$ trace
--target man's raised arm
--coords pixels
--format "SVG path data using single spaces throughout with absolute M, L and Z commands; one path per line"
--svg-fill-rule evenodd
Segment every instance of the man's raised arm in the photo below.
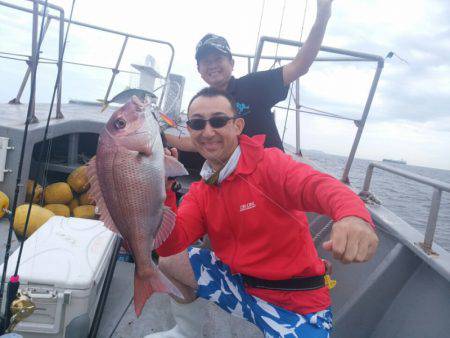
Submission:
M 322 43 L 328 21 L 331 15 L 331 10 L 332 0 L 317 0 L 317 12 L 316 19 L 307 39 L 293 61 L 283 67 L 283 81 L 286 86 L 293 82 L 301 76 L 307 73 L 311 65 L 315 59 Z

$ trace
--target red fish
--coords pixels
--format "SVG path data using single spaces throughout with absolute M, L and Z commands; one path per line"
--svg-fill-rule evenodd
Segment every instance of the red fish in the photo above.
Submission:
M 159 126 L 152 114 L 147 114 L 144 105 L 134 96 L 131 100 L 113 114 L 100 135 L 96 157 L 90 161 L 88 169 L 91 185 L 90 194 L 96 202 L 101 219 L 108 228 L 119 233 L 125 240 L 132 252 L 135 262 L 134 296 L 135 312 L 139 316 L 146 301 L 153 292 L 169 293 L 182 298 L 180 291 L 164 276 L 151 259 L 151 252 L 165 240 L 173 229 L 176 217 L 170 209 L 163 206 L 165 198 L 165 177 L 186 175 L 187 171 L 175 158 L 164 155 Z

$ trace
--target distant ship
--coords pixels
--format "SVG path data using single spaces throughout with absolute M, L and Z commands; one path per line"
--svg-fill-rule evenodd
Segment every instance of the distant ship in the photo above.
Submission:
M 395 163 L 400 164 L 405 164 L 406 166 L 407 162 L 406 161 L 402 159 L 400 160 L 386 159 L 382 159 L 383 162 Z

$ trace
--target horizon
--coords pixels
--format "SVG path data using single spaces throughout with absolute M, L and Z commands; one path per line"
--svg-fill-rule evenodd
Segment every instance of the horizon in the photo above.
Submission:
M 302 151 L 307 153 L 310 152 L 321 153 L 327 155 L 335 156 L 344 158 L 348 158 L 348 153 L 347 155 L 343 155 L 331 153 L 326 152 L 326 151 L 315 149 L 301 149 Z M 450 169 L 441 168 L 412 164 L 408 162 L 405 164 L 400 164 L 403 165 L 413 167 L 424 168 L 443 171 L 446 172 L 450 174 Z M 378 159 L 362 158 L 364 157 L 355 156 L 355 159 L 373 162 L 381 162 L 384 160 L 405 160 L 403 159 L 390 159 L 388 158 Z

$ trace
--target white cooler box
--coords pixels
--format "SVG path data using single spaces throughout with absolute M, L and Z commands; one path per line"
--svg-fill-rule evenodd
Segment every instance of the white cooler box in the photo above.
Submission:
M 101 221 L 54 216 L 25 241 L 24 248 L 19 269 L 20 285 L 21 292 L 28 295 L 36 306 L 34 313 L 16 326 L 15 332 L 19 333 L 26 338 L 55 337 L 84 337 L 89 332 L 113 251 L 115 240 L 115 234 L 104 227 Z M 19 248 L 10 257 L 8 265 L 8 279 L 14 271 Z

